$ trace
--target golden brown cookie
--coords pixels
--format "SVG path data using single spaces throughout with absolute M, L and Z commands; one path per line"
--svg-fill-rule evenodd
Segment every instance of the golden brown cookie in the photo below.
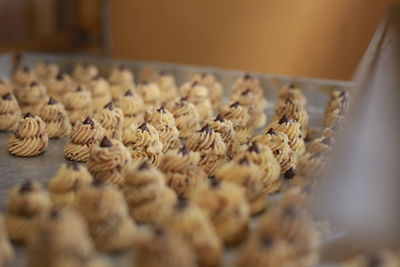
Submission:
M 78 121 L 88 116 L 91 116 L 93 110 L 92 107 L 92 100 L 90 91 L 83 89 L 80 85 L 73 91 L 67 92 L 64 97 L 63 103 L 68 114 L 71 124 L 74 125 Z
M 99 110 L 94 116 L 94 119 L 98 121 L 105 131 L 105 135 L 112 139 L 122 140 L 123 127 L 124 121 L 124 115 L 121 109 L 116 107 L 115 108 L 111 101 L 109 103 L 104 106 L 103 109 Z
M 286 134 L 288 138 L 288 143 L 291 148 L 296 154 L 297 156 L 301 156 L 305 151 L 305 147 L 304 138 L 301 130 L 301 126 L 299 122 L 292 120 L 291 120 L 285 116 L 273 122 L 268 126 L 265 129 L 267 133 L 270 129 L 273 129 L 274 131 L 281 132 Z
M 4 78 L 0 78 L 0 96 L 6 95 L 8 93 L 13 93 L 13 88 L 10 83 L 9 80 L 8 80 Z
M 325 110 L 325 115 L 326 115 L 333 112 L 334 110 L 338 109 L 342 109 L 347 110 L 349 105 L 350 99 L 350 97 L 349 92 L 340 90 L 333 90 L 331 93 L 331 98 Z
M 110 266 L 106 260 L 97 255 L 89 236 L 84 221 L 76 213 L 68 209 L 59 210 L 55 209 L 50 210 L 41 215 L 32 233 L 27 245 L 27 262 L 29 267 L 51 267 L 55 266 L 88 267 L 92 266 L 101 267 L 106 267 Z
M 176 195 L 171 189 L 166 186 L 163 174 L 158 170 L 152 167 L 145 161 L 143 162 L 129 165 L 125 170 L 124 174 L 125 180 L 125 184 L 122 190 L 125 196 L 126 201 L 128 205 L 131 217 L 135 219 L 135 221 L 142 223 L 157 223 L 160 219 L 160 211 L 164 209 L 168 209 L 176 203 Z
M 160 162 L 159 169 L 164 173 L 167 185 L 174 190 L 180 196 L 189 197 L 192 192 L 199 183 L 205 180 L 207 176 L 203 170 L 198 166 L 200 158 L 199 152 L 190 151 L 187 147 L 183 145 L 178 151 L 169 151 L 162 157 Z
M 93 178 L 85 166 L 79 165 L 75 162 L 70 162 L 61 166 L 53 178 L 49 179 L 48 186 L 50 196 L 53 203 L 56 206 L 62 207 L 71 205 L 74 202 L 77 191 L 82 188 L 88 186 L 93 182 Z
M 3 266 L 13 258 L 14 258 L 14 251 L 12 246 L 8 238 L 8 236 L 3 218 L 4 217 L 0 215 L 0 266 Z
M 197 75 L 192 79 L 202 85 L 207 87 L 208 91 L 209 98 L 211 102 L 212 107 L 215 111 L 217 109 L 221 106 L 223 99 L 224 91 L 222 86 L 221 84 L 212 73 L 203 73 Z
M 180 95 L 182 98 L 186 98 L 189 102 L 193 103 L 196 108 L 200 121 L 212 116 L 212 110 L 211 101 L 210 101 L 207 87 L 202 85 L 199 82 L 195 81 L 194 82 L 190 82 L 183 84 L 180 88 Z
M 145 81 L 138 84 L 136 91 L 141 97 L 142 98 L 144 103 L 145 109 L 149 111 L 154 110 L 154 109 L 159 107 L 161 103 L 160 94 L 160 89 L 157 84 Z
M 325 169 L 326 165 L 326 161 L 327 159 L 325 154 L 320 152 L 307 152 L 299 158 L 298 163 L 296 169 L 296 175 L 293 179 L 293 183 L 302 186 L 306 186 L 314 183 L 316 178 L 322 174 Z
M 252 215 L 258 214 L 265 210 L 267 203 L 267 199 L 264 193 L 263 185 L 262 181 L 263 177 L 263 172 L 260 167 L 252 162 L 251 160 L 244 156 L 240 158 L 236 157 L 234 161 L 227 163 L 220 168 L 216 174 L 216 178 L 218 179 L 235 183 L 242 187 L 245 191 L 245 196 L 250 206 L 250 211 Z
M 240 153 L 233 159 L 237 161 L 246 158 L 250 160 L 255 164 L 262 170 L 263 174 L 261 182 L 262 182 L 263 188 L 264 193 L 270 194 L 279 191 L 281 187 L 281 183 L 280 176 L 281 171 L 279 163 L 275 158 L 271 150 L 268 146 L 261 144 L 262 143 L 253 142 L 246 151 Z
M 239 102 L 236 102 L 221 106 L 220 114 L 224 119 L 232 121 L 235 130 L 235 134 L 238 141 L 241 144 L 247 143 L 251 137 L 252 133 L 251 129 L 249 128 L 249 124 L 250 116 L 247 108 L 241 106 Z
M 287 100 L 289 100 L 293 102 L 297 102 L 301 105 L 304 106 L 307 104 L 307 100 L 303 93 L 301 89 L 297 87 L 293 84 L 290 84 L 285 86 L 278 92 L 277 101 L 278 102 L 284 102 Z
M 221 136 L 226 146 L 227 150 L 227 157 L 229 158 L 233 158 L 237 151 L 239 147 L 239 142 L 236 137 L 236 135 L 233 124 L 230 120 L 225 120 L 221 114 L 218 114 L 215 119 L 210 119 L 205 121 L 205 123 L 209 125 L 214 131 L 219 133 Z
M 304 135 L 305 135 L 306 132 L 308 127 L 309 120 L 309 116 L 307 111 L 304 105 L 300 102 L 299 101 L 295 102 L 289 99 L 286 100 L 277 102 L 275 108 L 275 116 L 274 120 L 278 120 L 284 116 L 291 120 L 294 120 L 300 123 L 301 129 Z
M 288 198 L 275 208 L 267 213 L 261 220 L 256 230 L 256 234 L 262 236 L 267 235 L 271 235 L 279 240 L 286 241 L 289 245 L 289 257 L 295 264 L 295 266 L 314 266 L 318 262 L 319 234 L 312 220 L 302 206 L 297 203 L 297 198 Z
M 311 142 L 307 147 L 307 152 L 316 153 L 328 154 L 332 151 L 333 147 L 335 141 L 333 137 L 327 137 L 323 136 L 321 137 L 316 139 Z
M 344 107 L 338 107 L 338 108 L 329 113 L 326 114 L 324 120 L 324 127 L 326 128 L 336 126 L 340 127 L 342 125 L 345 115 L 345 111 Z
M 2 95 L 1 94 L 0 103 L 0 131 L 12 131 L 16 129 L 21 116 L 21 112 L 16 99 L 12 93 L 9 92 Z
M 112 100 L 112 98 L 110 90 L 110 86 L 107 80 L 98 75 L 94 77 L 89 81 L 85 84 L 85 88 L 91 92 L 93 110 L 99 110 Z
M 95 65 L 86 63 L 79 63 L 74 66 L 74 67 L 72 75 L 76 82 L 80 84 L 84 84 L 88 82 L 99 74 L 98 68 Z
M 177 96 L 178 94 L 177 85 L 176 85 L 174 76 L 166 72 L 162 71 L 161 70 L 156 77 L 154 82 L 158 85 L 160 89 L 160 93 L 161 103 L 164 104 L 174 100 Z
M 48 137 L 45 130 L 46 125 L 41 118 L 30 113 L 26 113 L 20 120 L 16 129 L 12 136 L 8 137 L 8 152 L 12 155 L 22 157 L 28 157 L 37 156 L 43 153 L 47 149 L 48 143 Z
M 86 222 L 91 237 L 97 249 L 104 252 L 117 251 L 129 248 L 132 244 L 136 233 L 136 226 L 133 220 L 129 217 L 128 208 L 122 194 L 118 189 L 111 185 L 105 185 L 97 180 L 91 187 L 85 187 L 78 191 L 74 205 L 75 210 L 79 212 Z
M 71 129 L 71 125 L 69 121 L 68 115 L 63 105 L 51 97 L 49 97 L 47 103 L 43 105 L 40 111 L 39 115 L 43 120 L 46 124 L 46 132 L 49 138 L 57 138 L 67 136 L 70 134 Z
M 166 267 L 195 267 L 197 266 L 194 253 L 190 246 L 182 237 L 162 228 L 155 228 L 147 230 L 148 229 L 142 231 L 142 235 L 135 241 L 133 248 L 133 255 L 132 266 L 135 267 L 141 266 L 152 267 L 157 267 L 161 266 Z
M 15 91 L 15 95 L 17 99 L 22 113 L 30 112 L 36 115 L 40 112 L 42 106 L 47 96 L 46 89 L 44 85 L 34 81 L 22 87 Z
M 132 127 L 128 132 L 128 130 L 124 132 L 123 141 L 124 144 L 127 148 L 133 160 L 139 161 L 146 160 L 153 166 L 157 167 L 160 159 L 162 155 L 162 150 L 163 146 L 159 138 L 157 130 L 151 125 L 144 121 L 140 126 L 136 128 Z
M 91 147 L 97 144 L 101 141 L 104 136 L 104 130 L 98 122 L 90 117 L 86 117 L 86 119 L 78 121 L 73 128 L 70 135 L 69 139 L 69 143 L 65 145 L 64 151 L 64 155 L 67 159 L 80 162 L 85 162 L 88 160 Z
M 162 224 L 166 229 L 176 234 L 181 236 L 188 242 L 195 252 L 196 260 L 200 266 L 218 266 L 222 255 L 222 245 L 213 227 L 213 226 L 206 213 L 196 205 L 190 203 L 184 199 L 180 199 L 176 205 L 169 211 Z
M 280 164 L 281 169 L 281 173 L 284 173 L 290 169 L 296 167 L 297 162 L 297 158 L 296 154 L 292 150 L 289 145 L 289 139 L 285 133 L 276 131 L 271 127 L 265 134 L 255 136 L 250 142 L 256 142 L 260 144 L 263 144 L 269 147 L 272 151 L 274 156 Z
M 113 68 L 110 73 L 108 80 L 110 84 L 110 89 L 112 96 L 113 99 L 117 99 L 123 96 L 125 92 L 129 89 L 135 90 L 134 77 L 134 76 L 132 72 L 126 67 L 122 65 L 118 65 L 120 66 L 113 67 Z
M 35 72 L 39 82 L 44 83 L 47 87 L 48 82 L 52 80 L 57 76 L 60 71 L 59 67 L 57 64 L 48 62 L 40 61 L 36 64 Z
M 122 110 L 124 115 L 124 119 L 123 128 L 125 129 L 130 127 L 132 123 L 135 123 L 135 125 L 139 124 L 143 122 L 143 116 L 145 109 L 143 101 L 141 97 L 137 94 L 132 92 L 132 90 L 127 90 L 121 97 L 116 100 L 116 106 Z
M 177 99 L 174 101 L 169 103 L 165 108 L 170 111 L 173 115 L 175 119 L 177 128 L 179 131 L 180 138 L 186 139 L 190 136 L 193 131 L 200 129 L 200 120 L 199 115 L 194 105 L 188 101 L 184 98 L 185 99 Z
M 36 80 L 37 80 L 37 78 L 36 74 L 32 69 L 27 66 L 21 66 L 14 71 L 12 77 L 12 82 L 15 89 L 17 91 L 22 88 Z
M 117 140 L 112 140 L 105 136 L 104 136 L 100 143 L 95 145 L 91 147 L 90 154 L 89 159 L 88 157 L 87 167 L 90 173 L 92 174 L 95 181 L 99 180 L 106 184 L 113 184 L 117 186 L 123 186 L 125 182 L 123 172 L 125 167 L 130 164 L 131 160 L 130 154 L 123 144 Z
M 220 134 L 216 132 L 207 124 L 201 128 L 200 131 L 193 132 L 191 136 L 188 139 L 186 144 L 189 149 L 200 153 L 200 158 L 199 165 L 204 171 L 208 176 L 212 176 L 226 160 L 226 146 Z
M 215 227 L 217 235 L 226 244 L 236 244 L 245 238 L 249 230 L 250 216 L 250 208 L 246 200 L 243 189 L 239 186 L 233 183 L 227 181 L 219 180 L 212 178 L 196 187 L 190 198 L 190 200 L 201 208 L 207 213 Z
M 179 130 L 177 129 L 174 116 L 167 110 L 163 106 L 158 109 L 154 111 L 145 113 L 144 119 L 155 128 L 158 132 L 160 140 L 163 145 L 163 154 L 169 150 L 177 149 L 180 145 L 179 134 Z
M 263 95 L 263 92 L 258 78 L 249 74 L 250 73 L 247 73 L 241 77 L 238 78 L 232 87 L 231 94 L 231 95 L 235 95 L 239 94 L 248 89 L 249 89 L 253 92 L 252 93 L 259 96 Z
M 72 91 L 76 88 L 72 79 L 68 74 L 60 72 L 55 78 L 47 82 L 47 92 L 49 96 L 60 102 L 64 103 L 64 97 L 66 93 Z
M 51 201 L 47 193 L 40 183 L 28 180 L 21 184 L 14 185 L 9 192 L 6 202 L 6 210 L 5 219 L 7 231 L 10 238 L 13 242 L 25 243 L 34 229 L 35 222 L 42 213 L 48 210 L 51 206 Z

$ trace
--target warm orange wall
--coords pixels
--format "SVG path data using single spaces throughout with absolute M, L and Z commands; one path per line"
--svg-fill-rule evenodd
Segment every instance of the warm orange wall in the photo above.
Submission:
M 348 79 L 364 52 L 375 29 L 389 4 L 398 0 L 112 0 L 112 54 L 116 57 L 195 64 L 273 73 L 341 79 Z

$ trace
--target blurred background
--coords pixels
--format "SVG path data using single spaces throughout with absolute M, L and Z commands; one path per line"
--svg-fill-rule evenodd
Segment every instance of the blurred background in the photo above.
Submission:
M 123 58 L 202 65 L 269 73 L 337 79 L 350 79 L 358 63 L 365 51 L 376 28 L 389 5 L 400 0 L 254 0 L 250 1 L 236 0 L 168 0 L 128 0 L 0 0 L 0 53 L 15 50 L 35 50 L 40 51 L 89 53 Z

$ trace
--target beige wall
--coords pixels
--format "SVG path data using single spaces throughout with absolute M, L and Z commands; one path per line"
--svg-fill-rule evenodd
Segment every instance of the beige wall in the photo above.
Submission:
M 144 0 L 112 0 L 112 54 L 116 57 L 204 65 L 263 72 L 304 76 L 343 79 L 349 78 L 365 50 L 379 21 L 390 3 L 400 1 L 390 0 Z

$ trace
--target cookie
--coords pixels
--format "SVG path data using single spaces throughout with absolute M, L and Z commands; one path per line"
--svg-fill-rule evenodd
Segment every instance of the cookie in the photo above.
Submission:
M 205 211 L 214 225 L 218 236 L 225 244 L 230 245 L 238 243 L 245 238 L 249 230 L 250 216 L 250 208 L 246 200 L 243 189 L 239 186 L 233 183 L 213 178 L 206 181 L 197 186 L 189 199 Z
M 12 155 L 20 157 L 30 157 L 37 156 L 43 153 L 47 149 L 48 143 L 48 137 L 45 130 L 46 125 L 41 118 L 30 113 L 26 113 L 20 120 L 17 127 L 12 136 L 9 137 L 7 142 L 8 148 L 8 152 Z
M 184 98 L 185 99 L 177 99 L 174 101 L 167 104 L 165 108 L 172 113 L 175 119 L 176 125 L 179 132 L 179 138 L 185 139 L 189 137 L 193 131 L 200 129 L 200 118 L 198 113 L 194 105 Z
M 144 121 L 140 126 L 136 128 L 132 127 L 128 132 L 128 130 L 124 132 L 123 141 L 124 144 L 127 148 L 133 160 L 138 161 L 146 160 L 153 166 L 157 167 L 159 163 L 162 153 L 163 146 L 159 138 L 157 130 L 151 125 Z
M 162 71 L 160 72 L 159 72 L 155 78 L 154 82 L 157 84 L 160 90 L 160 95 L 161 103 L 164 104 L 174 100 L 178 95 L 177 85 L 176 84 L 174 76 L 166 72 Z
M 38 182 L 28 180 L 21 184 L 14 185 L 9 192 L 7 197 L 6 204 L 5 222 L 8 234 L 12 241 L 20 243 L 25 243 L 31 234 L 35 226 L 35 223 L 41 214 L 51 208 L 51 201 L 48 194 Z
M 72 77 L 75 79 L 78 84 L 80 84 L 84 85 L 95 77 L 99 75 L 99 71 L 97 67 L 96 66 L 92 64 L 82 63 L 77 63 L 74 67 L 72 74 Z
M 21 116 L 21 112 L 18 103 L 16 99 L 12 93 L 9 92 L 2 95 L 1 94 L 0 103 L 0 131 L 12 131 L 16 129 Z
M 22 113 L 30 112 L 36 115 L 38 115 L 45 100 L 47 96 L 46 89 L 44 85 L 34 81 L 22 87 L 15 91 L 15 95 L 17 99 Z
M 212 109 L 211 102 L 209 98 L 208 91 L 207 87 L 202 85 L 199 82 L 195 81 L 193 82 L 189 82 L 182 85 L 179 90 L 181 97 L 186 99 L 193 104 L 196 108 L 200 121 L 202 121 L 208 117 L 212 116 Z
M 154 109 L 159 107 L 161 103 L 160 94 L 160 90 L 157 84 L 149 82 L 144 81 L 137 85 L 136 92 L 140 95 L 143 100 L 145 108 L 148 111 L 154 110 Z
M 59 207 L 70 206 L 74 201 L 76 196 L 76 192 L 80 189 L 87 186 L 91 185 L 93 181 L 92 176 L 84 165 L 79 165 L 75 162 L 71 162 L 69 163 L 61 165 L 54 177 L 51 178 L 48 183 L 49 194 L 54 205 Z
M 92 106 L 92 99 L 90 91 L 83 89 L 80 85 L 73 91 L 67 92 L 64 97 L 63 102 L 66 110 L 68 114 L 69 119 L 72 125 L 75 125 L 76 122 L 88 116 L 91 116 L 93 111 Z
M 72 79 L 68 74 L 61 72 L 60 71 L 55 78 L 48 81 L 47 82 L 47 91 L 48 95 L 55 99 L 57 101 L 64 103 L 64 95 L 68 92 L 73 91 L 76 87 Z
M 110 139 L 106 136 L 104 136 L 100 143 L 92 146 L 90 151 L 90 155 L 87 162 L 87 167 L 89 171 L 92 175 L 94 180 L 103 182 L 105 184 L 113 184 L 117 186 L 123 186 L 125 182 L 123 172 L 125 167 L 130 164 L 131 160 L 130 154 L 123 144 L 119 141 Z
M 160 140 L 163 145 L 162 153 L 166 153 L 169 150 L 177 149 L 180 145 L 179 135 L 179 131 L 176 126 L 175 118 L 171 113 L 162 106 L 154 111 L 145 113 L 144 119 L 156 129 L 159 135 Z
M 22 67 L 18 67 L 13 73 L 12 78 L 13 87 L 14 86 L 16 91 L 17 91 L 22 88 L 37 80 L 37 78 L 36 74 L 32 69 L 27 66 L 20 66 Z
M 92 186 L 83 188 L 78 191 L 73 207 L 84 219 L 87 225 L 90 236 L 98 250 L 105 252 L 118 251 L 129 248 L 133 243 L 136 231 L 136 226 L 133 220 L 129 217 L 128 208 L 122 194 L 118 189 L 111 185 L 105 185 L 100 182 L 95 182 Z
M 216 132 L 207 124 L 198 131 L 193 132 L 191 136 L 187 139 L 186 145 L 190 150 L 195 151 L 200 153 L 200 158 L 199 165 L 204 171 L 208 176 L 212 176 L 226 160 L 226 146 L 220 134 Z
M 203 73 L 196 75 L 193 79 L 193 80 L 198 82 L 199 84 L 207 87 L 208 91 L 209 99 L 210 99 L 213 110 L 217 110 L 221 105 L 223 100 L 224 91 L 222 86 L 220 82 L 216 79 L 215 75 L 211 73 Z
M 131 89 L 134 90 L 135 88 L 134 80 L 134 76 L 132 72 L 126 67 L 122 65 L 120 65 L 112 68 L 112 69 L 109 76 L 108 81 L 110 85 L 110 89 L 112 96 L 113 99 L 117 99 L 123 96 L 127 90 Z
M 86 117 L 86 119 L 78 121 L 73 128 L 69 137 L 69 141 L 64 148 L 64 155 L 67 159 L 80 162 L 86 162 L 89 157 L 91 147 L 99 143 L 103 139 L 104 135 L 104 130 L 98 122 L 90 117 Z
M 203 181 L 206 180 L 207 176 L 205 172 L 198 166 L 200 159 L 200 153 L 198 152 L 190 151 L 186 146 L 182 146 L 179 150 L 175 150 L 167 152 L 162 158 L 160 163 L 159 168 L 164 174 L 167 185 L 175 191 L 179 195 L 177 196 L 189 197 L 198 184 Z
M 46 132 L 49 138 L 57 138 L 67 136 L 70 134 L 72 128 L 68 118 L 68 115 L 63 105 L 51 97 L 49 97 L 47 103 L 43 105 L 41 109 L 39 114 L 40 116 L 46 124 Z
M 140 223 L 157 223 L 160 219 L 160 210 L 171 208 L 176 202 L 176 195 L 171 189 L 166 186 L 164 176 L 159 170 L 152 167 L 145 161 L 129 165 L 124 172 L 125 184 L 122 190 L 129 208 L 130 216 Z
M 85 84 L 85 88 L 89 91 L 91 92 L 92 104 L 93 110 L 97 111 L 98 110 L 102 108 L 108 103 L 112 100 L 112 98 L 109 84 L 107 80 L 98 75 L 94 77 L 89 81 Z
M 235 132 L 236 137 L 239 143 L 242 144 L 247 143 L 251 137 L 252 133 L 251 129 L 249 127 L 250 116 L 247 108 L 241 106 L 239 102 L 232 102 L 234 103 L 227 104 L 222 106 L 219 114 L 226 120 L 230 120 L 233 124 Z
M 130 127 L 133 122 L 136 126 L 137 125 L 143 122 L 143 116 L 145 109 L 143 101 L 141 97 L 137 94 L 132 92 L 132 90 L 127 90 L 121 97 L 117 99 L 115 105 L 123 111 L 124 117 L 123 128 L 126 129 Z
M 40 82 L 46 85 L 46 87 L 49 82 L 49 81 L 54 80 L 60 71 L 59 67 L 57 64 L 43 61 L 39 61 L 36 65 L 35 71 L 39 82 Z
M 112 139 L 122 140 L 123 129 L 124 119 L 124 115 L 121 109 L 116 107 L 110 101 L 100 110 L 94 115 L 94 119 L 98 121 L 105 131 L 105 135 Z

